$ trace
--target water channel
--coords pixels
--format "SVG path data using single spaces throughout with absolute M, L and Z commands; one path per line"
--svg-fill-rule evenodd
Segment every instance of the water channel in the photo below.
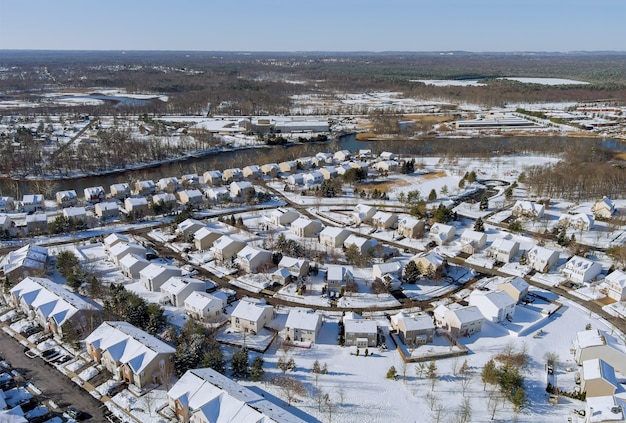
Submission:
M 233 167 L 243 168 L 248 165 L 269 163 L 295 159 L 299 157 L 313 156 L 317 153 L 325 151 L 332 152 L 345 149 L 354 152 L 360 149 L 370 149 L 374 155 L 386 150 L 399 154 L 409 154 L 421 157 L 437 155 L 462 156 L 473 156 L 487 159 L 501 155 L 516 154 L 538 154 L 553 155 L 563 151 L 569 145 L 575 144 L 579 148 L 591 148 L 596 146 L 619 151 L 626 151 L 626 144 L 613 140 L 603 140 L 598 138 L 536 137 L 443 138 L 420 140 L 379 141 L 358 141 L 354 135 L 347 135 L 331 142 L 296 144 L 286 146 L 253 148 L 218 152 L 207 155 L 135 170 L 130 170 L 119 173 L 58 180 L 48 183 L 53 193 L 60 190 L 74 189 L 80 195 L 85 187 L 102 186 L 107 190 L 111 184 L 149 179 L 156 181 L 164 177 L 175 176 L 179 177 L 185 174 L 194 173 L 201 175 L 207 170 L 221 170 Z M 24 194 L 41 192 L 41 183 L 28 180 L 13 181 L 7 178 L 0 178 L 0 194 L 19 197 Z

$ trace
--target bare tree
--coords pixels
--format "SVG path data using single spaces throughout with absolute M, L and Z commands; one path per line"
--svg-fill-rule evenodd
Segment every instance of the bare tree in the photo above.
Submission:
M 488 410 L 491 414 L 491 420 L 494 420 L 497 411 L 502 401 L 502 398 L 500 394 L 495 390 L 494 390 L 490 393 L 489 397 L 487 407 L 488 405 Z
M 283 376 L 277 376 L 271 379 L 272 384 L 278 387 L 289 406 L 296 400 L 300 397 L 306 396 L 307 390 L 305 386 L 295 377 L 282 375 Z
M 324 399 L 325 406 L 329 416 L 329 423 L 332 423 L 332 417 L 335 410 L 335 404 L 328 394 L 325 394 Z
M 168 391 L 170 387 L 172 378 L 175 373 L 175 368 L 174 363 L 168 360 L 164 360 L 163 365 L 159 367 L 159 376 L 160 380 L 166 391 Z

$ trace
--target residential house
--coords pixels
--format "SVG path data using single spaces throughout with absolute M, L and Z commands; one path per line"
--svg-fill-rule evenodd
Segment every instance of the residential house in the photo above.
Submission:
M 173 276 L 162 284 L 160 288 L 161 295 L 167 298 L 170 304 L 176 307 L 183 307 L 185 301 L 191 293 L 196 291 L 205 292 L 206 288 L 206 281 L 184 276 Z
M 181 188 L 181 182 L 178 178 L 174 177 L 165 177 L 160 179 L 157 183 L 157 188 L 162 191 L 171 193 L 175 192 Z
M 68 207 L 63 209 L 62 214 L 69 222 L 76 223 L 81 222 L 85 223 L 87 218 L 87 213 L 85 207 Z
M 222 292 L 218 291 L 214 293 L 207 293 L 203 291 L 193 291 L 184 301 L 184 306 L 187 314 L 190 316 L 203 321 L 219 321 L 220 317 L 225 317 L 224 310 L 227 304 L 227 295 Z
M 286 182 L 291 188 L 295 188 L 304 185 L 304 175 L 300 173 L 295 173 L 297 174 L 291 174 L 286 178 Z
M 469 297 L 469 305 L 477 307 L 485 318 L 486 319 L 494 323 L 499 323 L 513 318 L 515 311 L 516 301 L 504 291 L 491 291 L 473 290 Z
M 513 216 L 517 217 L 534 219 L 538 219 L 542 218 L 546 207 L 542 204 L 525 200 L 518 200 L 515 204 L 511 210 Z
M 500 237 L 493 241 L 488 251 L 488 255 L 494 258 L 498 262 L 507 263 L 511 261 L 519 252 L 520 243 L 504 237 Z
M 470 336 L 482 330 L 482 326 L 485 320 L 484 316 L 476 306 L 469 306 L 453 309 L 440 305 L 435 310 L 434 314 L 436 326 L 440 327 L 449 331 L 454 337 L 465 336 Z
M 278 226 L 284 226 L 291 223 L 297 219 L 300 215 L 298 212 L 292 209 L 278 208 L 272 210 L 269 214 L 268 218 L 271 223 Z
M 213 187 L 205 190 L 205 196 L 210 200 L 216 203 L 221 203 L 230 201 L 230 192 L 227 188 L 223 187 Z
M 557 222 L 557 226 L 564 228 L 572 228 L 581 231 L 587 231 L 591 230 L 594 224 L 594 220 L 593 216 L 584 213 L 574 214 L 575 215 L 567 214 L 562 214 Z
M 130 238 L 124 235 L 117 233 L 114 232 L 104 238 L 103 242 L 105 250 L 108 253 L 113 246 L 121 242 L 127 243 L 131 242 Z
M 209 186 L 213 186 L 213 187 L 221 185 L 223 181 L 223 177 L 222 173 L 218 170 L 211 170 L 204 172 L 203 177 L 204 183 Z
M 225 169 L 222 173 L 222 179 L 224 183 L 230 183 L 240 181 L 244 180 L 243 179 L 243 173 L 241 169 L 239 168 L 228 168 L 230 169 Z
M 417 346 L 432 342 L 434 338 L 435 328 L 433 318 L 426 314 L 419 314 L 415 316 L 409 316 L 402 312 L 399 313 L 390 317 L 391 327 L 398 332 L 399 335 L 404 344 L 408 346 Z
M 169 373 L 166 368 L 173 359 L 175 348 L 142 330 L 126 322 L 107 321 L 103 323 L 90 334 L 85 340 L 88 354 L 98 363 L 118 378 L 141 389 L 152 383 L 163 383 L 162 375 Z
M 608 285 L 608 296 L 616 301 L 626 301 L 626 272 L 619 270 L 615 270 L 605 277 L 605 281 Z
M 299 259 L 286 256 L 283 256 L 278 264 L 278 269 L 284 269 L 288 270 L 292 278 L 297 279 L 301 278 L 307 275 L 309 271 L 309 261 L 305 259 Z
M 585 415 L 590 417 L 590 422 L 625 422 L 626 404 L 623 397 L 623 393 L 619 395 L 599 396 L 586 396 L 585 403 Z
M 216 240 L 213 245 L 215 260 L 219 262 L 223 262 L 236 256 L 238 252 L 246 246 L 246 242 L 238 241 L 228 236 L 224 235 Z
M 12 234 L 13 231 L 15 227 L 15 222 L 13 222 L 10 216 L 5 214 L 0 214 L 0 232 L 2 232 L 6 235 L 7 234 Z
M 402 278 L 402 273 L 403 267 L 400 262 L 389 262 L 385 263 L 380 263 L 373 264 L 372 269 L 372 274 L 373 278 L 378 278 L 382 279 L 384 275 L 388 274 L 393 276 L 397 278 Z
M 325 166 L 318 169 L 318 172 L 322 174 L 324 180 L 330 180 L 336 178 L 338 175 L 337 169 L 335 167 L 329 166 Z
M 344 248 L 347 249 L 355 246 L 362 255 L 367 254 L 370 250 L 375 248 L 379 243 L 374 239 L 370 239 L 358 236 L 354 234 L 350 234 L 344 242 Z
M 329 293 L 341 294 L 344 288 L 348 282 L 355 281 L 351 271 L 347 267 L 338 265 L 329 265 L 327 269 L 326 280 L 327 284 L 326 286 Z
M 278 175 L 280 169 L 277 163 L 269 163 L 261 166 L 261 170 L 262 174 L 271 178 L 276 178 Z
M 368 160 L 372 158 L 372 153 L 371 149 L 359 149 L 357 153 L 357 157 L 362 160 Z
M 194 174 L 187 174 L 182 176 L 181 178 L 183 187 L 189 188 L 193 188 L 198 186 L 199 184 L 199 177 L 197 174 L 193 173 Z
M 304 174 L 303 177 L 303 184 L 307 186 L 307 187 L 311 187 L 319 185 L 323 182 L 324 178 L 323 174 L 322 173 L 317 171 L 312 171 L 314 172 L 309 172 Z
M 339 247 L 343 245 L 345 241 L 351 233 L 350 231 L 339 227 L 327 226 L 320 232 L 319 236 L 319 240 L 320 244 L 329 248 L 335 248 Z
M 66 207 L 73 206 L 77 204 L 78 200 L 77 194 L 75 190 L 65 190 L 63 191 L 58 191 L 55 196 L 57 204 L 61 207 Z
M 128 243 L 120 242 L 112 246 L 108 251 L 110 260 L 119 266 L 120 261 L 125 255 L 130 254 L 135 254 L 145 258 L 146 252 L 146 248 L 136 243 Z
M 176 420 L 185 423 L 231 422 L 242 423 L 304 423 L 305 420 L 295 416 L 258 393 L 243 386 L 210 368 L 189 369 L 167 393 L 169 406 L 176 416 Z
M 586 360 L 582 362 L 581 382 L 580 387 L 582 392 L 586 392 L 586 397 L 613 396 L 620 385 L 616 377 L 614 368 L 610 365 L 601 359 L 595 359 Z
M 142 216 L 147 215 L 149 211 L 149 207 L 147 199 L 144 197 L 127 197 L 124 202 L 124 208 L 128 214 L 132 214 L 136 216 Z
M 182 270 L 175 266 L 157 263 L 150 263 L 149 265 L 139 272 L 140 280 L 145 289 L 152 292 L 160 292 L 161 286 L 172 277 L 182 275 Z
M 250 182 L 244 181 L 239 182 L 235 181 L 229 185 L 230 194 L 233 199 L 248 199 L 254 197 L 255 193 L 255 188 Z
M 15 208 L 15 202 L 13 197 L 7 196 L 0 196 L 0 212 L 5 213 L 9 211 L 13 211 Z
M 337 165 L 335 168 L 338 175 L 338 176 L 342 176 L 344 175 L 353 169 L 352 166 L 351 167 L 349 163 L 344 163 Z
M 222 233 L 216 231 L 209 228 L 205 226 L 197 230 L 193 235 L 195 247 L 197 250 L 204 251 L 209 249 L 217 239 L 223 235 Z
M 131 193 L 130 185 L 127 183 L 118 183 L 110 185 L 110 196 L 115 199 L 122 200 L 129 196 Z
M 372 216 L 372 226 L 376 228 L 383 229 L 390 229 L 397 222 L 398 218 L 396 214 L 394 213 L 378 211 Z
M 135 188 L 133 194 L 140 196 L 145 196 L 154 194 L 156 191 L 156 187 L 155 183 L 151 180 L 145 180 L 141 181 L 137 181 L 134 186 Z
M 262 299 L 254 299 L 245 297 L 241 299 L 231 314 L 231 328 L 237 331 L 247 333 L 257 334 L 268 324 L 274 319 L 274 311 L 273 307 L 269 305 Z
M 622 374 L 626 374 L 626 347 L 618 339 L 603 331 L 595 329 L 591 330 L 586 330 L 577 332 L 575 343 L 574 359 L 580 366 L 585 360 L 597 359 L 601 359 L 610 365 L 617 371 Z
M 376 347 L 378 343 L 378 326 L 375 320 L 367 320 L 359 318 L 345 318 L 343 319 L 344 329 L 344 334 L 345 346 L 355 346 L 358 348 Z
M 289 313 L 285 325 L 286 335 L 286 342 L 304 342 L 315 343 L 322 325 L 322 315 L 314 311 L 292 308 Z
M 603 197 L 603 199 L 598 201 L 593 205 L 591 210 L 595 217 L 602 219 L 607 219 L 611 217 L 616 212 L 616 208 L 612 200 L 607 197 Z
M 114 202 L 109 201 L 107 202 L 103 202 L 97 203 L 94 207 L 94 213 L 98 218 L 103 219 L 107 219 L 114 218 L 118 217 L 119 213 L 119 205 Z
M 396 157 L 395 153 L 385 151 L 379 154 L 379 159 L 384 161 L 387 160 L 395 160 L 396 158 Z
M 520 276 L 507 278 L 509 280 L 498 285 L 497 290 L 505 292 L 517 303 L 521 301 L 527 296 L 529 289 L 529 284 Z
M 418 219 L 411 217 L 403 217 L 398 221 L 397 230 L 398 235 L 413 239 L 419 238 L 423 236 L 425 229 L 425 221 L 422 219 Z
M 47 214 L 45 212 L 30 214 L 25 217 L 26 230 L 28 234 L 37 234 L 44 233 L 48 231 L 48 221 Z
M 322 230 L 323 226 L 320 220 L 312 220 L 303 216 L 301 216 L 290 224 L 290 231 L 296 235 L 300 237 L 314 237 L 318 235 L 321 230 Z
M 487 239 L 487 235 L 483 232 L 475 231 L 470 229 L 466 229 L 461 235 L 460 239 L 461 249 L 464 252 L 468 254 L 473 254 L 480 250 L 485 246 Z
M 370 206 L 366 204 L 357 204 L 354 208 L 354 220 L 357 224 L 370 222 L 378 210 L 374 206 Z
M 106 192 L 102 186 L 97 186 L 93 187 L 88 187 L 83 189 L 85 202 L 92 203 L 96 203 L 101 201 L 106 198 Z
M 175 209 L 177 204 L 176 196 L 172 193 L 158 193 L 151 196 L 151 203 L 160 207 L 164 212 Z M 153 209 L 156 210 L 158 209 Z
M 569 260 L 567 262 L 561 272 L 571 281 L 575 283 L 581 284 L 592 281 L 594 279 L 602 272 L 602 267 L 601 263 L 593 261 L 589 259 L 578 256 L 574 256 Z
M 283 173 L 291 173 L 296 172 L 297 168 L 297 163 L 294 161 L 285 161 L 287 162 L 283 162 L 279 163 L 279 171 Z
M 439 246 L 443 245 L 449 242 L 454 238 L 456 231 L 453 226 L 440 223 L 436 221 L 431 227 L 428 236 L 430 240 L 435 242 Z
M 292 281 L 293 277 L 289 270 L 285 268 L 278 267 L 277 270 L 272 273 L 271 278 L 273 282 L 284 286 L 288 284 Z
M 420 253 L 412 257 L 411 261 L 416 262 L 415 263 L 420 270 L 422 274 L 431 276 L 435 276 L 443 273 L 445 266 L 445 259 L 434 251 Z
M 380 161 L 375 163 L 372 167 L 376 170 L 380 172 L 384 172 L 389 173 L 394 172 L 398 169 L 399 165 L 398 161 L 392 160 L 386 160 L 384 161 Z
M 274 266 L 272 262 L 272 252 L 253 246 L 247 245 L 236 253 L 238 262 L 242 270 L 249 273 L 256 273 L 260 271 L 263 272 Z
M 331 153 L 325 152 L 318 152 L 312 159 L 313 162 L 316 166 L 321 167 L 325 165 L 326 164 L 332 164 L 333 162 L 333 156 Z
M 348 160 L 352 157 L 350 151 L 346 150 L 341 150 L 336 152 L 335 152 L 333 156 L 334 160 L 338 161 L 339 162 L 343 162 Z
M 29 213 L 43 210 L 45 206 L 44 203 L 44 196 L 40 194 L 28 194 L 23 196 L 21 203 L 21 210 L 24 212 Z
M 543 273 L 547 273 L 554 266 L 558 263 L 559 256 L 559 252 L 554 250 L 539 246 L 535 246 L 527 253 L 528 264 L 531 268 L 539 272 Z
M 63 325 L 69 322 L 77 331 L 81 335 L 89 331 L 89 318 L 96 310 L 95 306 L 68 290 L 61 284 L 56 283 L 46 278 L 27 277 L 10 289 L 10 294 L 15 306 L 20 308 L 23 312 L 35 320 L 44 328 L 58 335 L 63 336 Z
M 245 178 L 252 179 L 256 179 L 260 178 L 263 174 L 261 171 L 261 168 L 257 165 L 251 165 L 244 167 L 242 171 L 244 179 Z
M 119 260 L 119 266 L 123 274 L 129 278 L 133 279 L 140 277 L 140 271 L 147 267 L 150 263 L 149 261 L 140 255 L 134 254 L 127 254 Z
M 366 172 L 367 173 L 369 167 L 367 163 L 362 161 L 350 161 L 346 163 L 350 166 L 350 168 L 358 170 L 362 170 Z
M 197 189 L 189 189 L 185 190 L 182 190 L 177 193 L 180 202 L 185 206 L 198 207 L 202 205 L 204 197 L 201 191 Z

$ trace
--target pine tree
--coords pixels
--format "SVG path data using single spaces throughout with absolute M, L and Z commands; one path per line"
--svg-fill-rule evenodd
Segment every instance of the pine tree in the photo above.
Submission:
M 419 268 L 414 261 L 409 261 L 405 267 L 404 276 L 404 280 L 408 283 L 413 284 L 417 283 L 416 282 L 419 278 L 421 273 Z
M 479 232 L 485 232 L 484 223 L 481 217 L 478 217 L 474 225 L 473 230 Z
M 435 189 L 433 188 L 430 192 L 428 196 L 428 200 L 431 201 L 435 201 L 437 198 L 437 194 Z
M 321 368 L 320 364 L 318 360 L 315 360 L 314 364 L 313 362 L 312 372 L 316 374 L 322 373 L 321 372 Z
M 521 253 L 520 257 L 519 262 L 521 265 L 525 265 L 528 264 L 528 259 L 526 250 L 523 250 Z
M 481 373 L 481 379 L 484 384 L 484 391 L 487 384 L 498 384 L 499 374 L 494 359 L 490 359 L 485 365 Z
M 244 378 L 248 377 L 250 373 L 248 352 L 246 348 L 244 348 L 233 354 L 231 361 L 231 368 L 233 373 L 233 377 L 240 378 Z
M 437 380 L 437 368 L 435 360 L 431 360 L 427 370 L 427 376 L 431 381 L 431 389 L 434 389 L 435 384 Z
M 264 363 L 263 359 L 259 356 L 258 356 L 253 360 L 250 371 L 250 376 L 253 381 L 259 381 L 262 377 L 264 373 L 263 365 Z
M 397 375 L 397 371 L 394 366 L 391 366 L 388 370 L 386 374 L 386 378 L 389 379 L 395 379 L 396 375 Z
M 481 198 L 479 209 L 482 211 L 484 211 L 488 210 L 489 204 L 488 198 L 486 195 Z

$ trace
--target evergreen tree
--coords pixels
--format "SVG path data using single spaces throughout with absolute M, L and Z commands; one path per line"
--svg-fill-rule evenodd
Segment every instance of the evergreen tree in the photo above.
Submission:
M 389 379 L 395 379 L 397 372 L 396 368 L 393 366 L 391 366 L 388 370 L 386 374 L 386 378 Z
M 431 201 L 435 201 L 437 198 L 437 194 L 435 189 L 433 188 L 430 192 L 428 196 L 428 200 Z
M 494 360 L 490 359 L 485 365 L 481 373 L 481 379 L 484 384 L 484 391 L 487 384 L 497 384 L 499 377 L 499 373 Z
M 520 257 L 519 262 L 521 265 L 525 265 L 528 264 L 528 259 L 526 250 L 522 250 Z
M 407 283 L 414 284 L 416 283 L 419 278 L 421 274 L 419 267 L 417 266 L 415 262 L 411 260 L 412 261 L 409 261 L 405 267 L 404 274 L 404 279 Z
M 321 372 L 321 367 L 319 361 L 316 359 L 314 363 L 313 362 L 312 372 L 316 374 L 322 373 Z
M 484 211 L 488 210 L 489 204 L 488 198 L 486 195 L 481 198 L 479 209 L 482 211 Z
M 251 379 L 254 381 L 259 381 L 262 377 L 264 373 L 263 365 L 264 363 L 263 359 L 259 356 L 256 356 L 251 365 L 250 374 Z
M 481 217 L 478 217 L 474 225 L 473 230 L 479 232 L 485 232 L 484 223 Z
M 245 347 L 233 354 L 231 361 L 231 368 L 233 377 L 238 378 L 245 378 L 250 375 L 249 358 L 247 349 Z

